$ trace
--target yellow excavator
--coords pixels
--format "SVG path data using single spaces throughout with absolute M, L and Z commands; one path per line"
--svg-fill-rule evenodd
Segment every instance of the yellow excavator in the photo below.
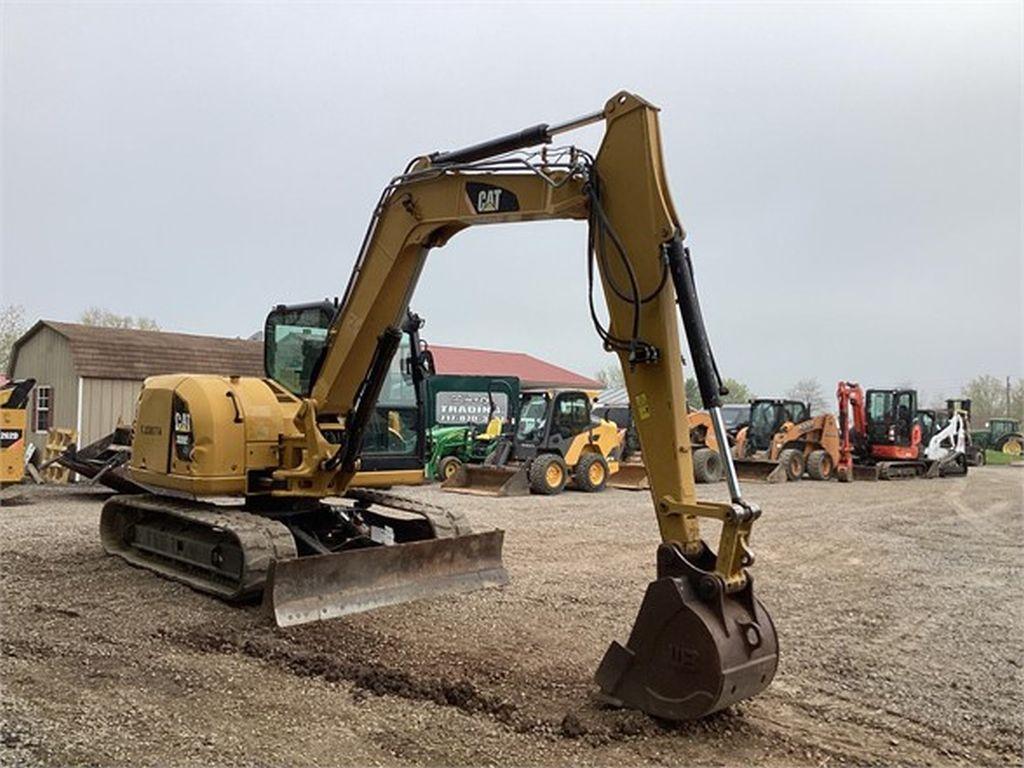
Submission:
M 102 509 L 101 534 L 108 553 L 233 600 L 261 593 L 280 626 L 310 622 L 440 593 L 505 584 L 501 531 L 470 532 L 464 518 L 377 491 L 351 491 L 352 479 L 359 470 L 359 446 L 398 345 L 401 324 L 429 252 L 470 226 L 561 219 L 588 221 L 588 273 L 591 318 L 605 347 L 620 358 L 651 485 L 650 493 L 660 533 L 656 579 L 649 584 L 628 641 L 611 643 L 595 675 L 604 701 L 674 721 L 699 717 L 761 692 L 776 674 L 777 636 L 769 614 L 754 595 L 749 537 L 761 510 L 744 498 L 727 453 L 725 466 L 731 502 L 699 502 L 695 494 L 677 321 L 681 313 L 700 390 L 720 444 L 727 442 L 720 409 L 721 384 L 701 316 L 690 257 L 665 179 L 657 108 L 635 95 L 621 91 L 599 111 L 556 125 L 542 124 L 467 148 L 419 156 L 387 184 L 376 207 L 340 307 L 325 330 L 325 342 L 291 391 L 274 380 L 280 344 L 306 332 L 307 319 L 284 308 L 268 317 L 266 339 L 267 379 L 183 374 L 150 378 L 140 396 L 129 472 L 149 493 L 111 497 Z M 551 148 L 553 137 L 603 120 L 606 130 L 597 156 L 575 147 Z M 604 326 L 593 309 L 594 274 L 599 274 L 611 320 Z M 705 517 L 721 525 L 715 550 L 701 539 L 699 521 Z

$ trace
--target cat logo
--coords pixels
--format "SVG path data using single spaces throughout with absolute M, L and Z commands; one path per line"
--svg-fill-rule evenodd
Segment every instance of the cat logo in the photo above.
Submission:
M 192 432 L 191 419 L 191 415 L 187 412 L 174 412 L 174 428 L 176 432 Z
M 476 209 L 481 213 L 492 212 L 497 212 L 500 208 L 500 199 L 503 190 L 497 188 L 481 190 L 478 194 Z
M 519 211 L 518 199 L 515 194 L 509 190 L 492 185 L 474 182 L 469 182 L 466 186 L 467 195 L 472 206 L 476 213 L 481 214 Z

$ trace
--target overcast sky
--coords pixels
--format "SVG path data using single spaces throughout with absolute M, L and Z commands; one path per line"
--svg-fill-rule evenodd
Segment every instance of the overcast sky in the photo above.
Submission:
M 163 329 L 236 336 L 257 330 L 271 305 L 341 294 L 379 189 L 412 156 L 599 109 L 617 89 L 632 89 L 660 106 L 670 187 L 689 234 L 705 316 L 723 374 L 748 382 L 761 395 L 782 394 L 797 378 L 816 376 L 830 394 L 838 377 L 879 386 L 909 379 L 928 395 L 952 394 L 975 373 L 1023 375 L 1021 231 L 1021 4 L 635 4 L 394 5 L 3 3 L 2 7 L 2 301 L 24 305 L 28 318 L 75 320 L 88 305 L 155 318 Z M 587 315 L 583 223 L 553 223 L 472 229 L 431 255 L 413 305 L 428 321 L 424 336 L 437 343 L 526 351 L 589 375 L 615 360 L 603 352 Z M 580 132 L 578 142 L 595 149 L 600 131 Z

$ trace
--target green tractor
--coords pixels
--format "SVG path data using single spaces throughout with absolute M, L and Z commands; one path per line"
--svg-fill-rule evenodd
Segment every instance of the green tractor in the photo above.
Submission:
M 513 428 L 518 416 L 519 379 L 513 377 L 444 376 L 433 379 L 432 411 L 427 415 L 436 420 L 443 414 L 449 423 L 436 423 L 429 430 L 429 442 L 425 472 L 427 478 L 445 481 L 452 477 L 462 464 L 483 464 L 493 452 L 503 434 Z M 463 423 L 452 424 L 451 419 L 462 416 Z M 485 389 L 477 389 L 483 384 Z
M 467 463 L 484 463 L 497 444 L 497 439 L 502 435 L 503 421 L 496 417 L 491 419 L 485 430 L 480 431 L 477 425 L 461 426 L 436 426 L 430 429 L 430 455 L 425 468 L 427 477 L 443 481 L 453 476 L 461 465 Z
M 980 448 L 1000 452 L 1019 459 L 1024 453 L 1024 436 L 1021 432 L 1020 420 L 1007 418 L 994 418 L 985 423 L 986 429 L 982 431 L 975 431 L 971 433 L 972 442 Z

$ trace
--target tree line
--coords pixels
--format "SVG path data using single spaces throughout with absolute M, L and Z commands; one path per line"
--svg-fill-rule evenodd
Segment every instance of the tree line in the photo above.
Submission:
M 26 322 L 24 308 L 19 305 L 2 305 L 0 309 L 0 373 L 7 370 L 13 345 L 27 331 L 29 326 Z M 120 315 L 100 307 L 89 307 L 80 314 L 79 319 L 80 324 L 102 327 L 133 329 L 156 331 L 160 330 L 159 325 L 151 318 L 140 316 Z

